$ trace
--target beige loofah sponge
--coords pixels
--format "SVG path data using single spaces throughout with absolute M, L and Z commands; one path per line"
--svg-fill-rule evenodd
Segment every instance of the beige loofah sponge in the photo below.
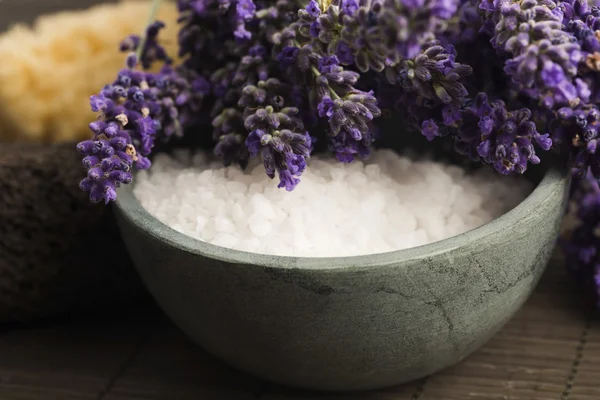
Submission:
M 120 42 L 128 35 L 143 33 L 152 1 L 125 1 L 121 3 L 100 5 L 81 11 L 68 11 L 40 17 L 32 28 L 22 25 L 14 26 L 0 37 L 0 130 L 0 141 L 17 139 L 24 141 L 53 142 L 86 139 L 89 135 L 88 124 L 95 119 L 95 114 L 90 111 L 89 97 L 114 80 L 118 71 L 124 66 L 125 54 L 118 52 Z M 168 25 L 161 33 L 163 43 L 172 57 L 177 53 L 177 8 L 172 2 L 163 2 L 156 17 Z

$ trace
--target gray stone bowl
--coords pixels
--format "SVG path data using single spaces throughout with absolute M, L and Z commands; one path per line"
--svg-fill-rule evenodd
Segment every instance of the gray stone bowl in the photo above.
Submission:
M 389 253 L 341 258 L 301 258 L 270 256 L 226 249 L 190 238 L 164 225 L 144 210 L 129 187 L 119 189 L 116 213 L 123 238 L 145 283 L 161 307 L 187 335 L 208 351 L 236 368 L 270 381 L 293 387 L 323 390 L 357 390 L 381 388 L 420 378 L 456 363 L 477 349 L 506 323 L 532 292 L 551 255 L 567 199 L 569 181 L 565 170 L 551 169 L 546 172 L 533 192 L 517 207 L 492 222 L 466 233 L 428 245 Z

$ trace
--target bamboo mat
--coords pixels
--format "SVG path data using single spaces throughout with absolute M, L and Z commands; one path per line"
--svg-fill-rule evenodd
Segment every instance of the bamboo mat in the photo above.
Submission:
M 319 400 L 323 399 L 378 400 L 600 400 L 600 321 L 597 314 L 586 310 L 559 265 L 551 265 L 536 291 L 520 312 L 486 346 L 457 366 L 418 382 L 381 391 L 344 394 L 315 393 L 292 390 L 270 384 L 232 369 L 214 359 L 188 340 L 154 307 L 129 311 L 118 317 L 93 316 L 77 321 L 62 321 L 30 327 L 0 326 L 0 400 L 221 400 L 263 399 L 268 400 Z

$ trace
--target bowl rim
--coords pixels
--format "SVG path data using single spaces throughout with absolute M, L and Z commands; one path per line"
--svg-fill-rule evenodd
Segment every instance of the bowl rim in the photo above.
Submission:
M 443 254 L 477 241 L 513 226 L 516 221 L 522 222 L 530 218 L 536 209 L 555 198 L 557 193 L 563 196 L 569 180 L 566 168 L 551 167 L 544 172 L 542 178 L 530 194 L 514 208 L 497 218 L 483 225 L 455 236 L 424 245 L 382 253 L 337 257 L 304 257 L 272 255 L 260 253 L 254 253 L 222 247 L 196 239 L 179 232 L 158 220 L 147 211 L 133 193 L 135 183 L 119 188 L 116 202 L 116 212 L 133 225 L 157 240 L 169 246 L 190 254 L 209 258 L 232 264 L 239 264 L 280 269 L 304 269 L 312 271 L 360 270 L 377 266 L 399 265 L 407 261 L 413 261 Z

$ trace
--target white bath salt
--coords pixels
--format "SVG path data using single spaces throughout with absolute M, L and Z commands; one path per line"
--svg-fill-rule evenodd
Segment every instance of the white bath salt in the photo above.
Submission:
M 149 172 L 143 171 L 138 175 L 134 192 L 144 208 L 163 223 L 184 234 L 219 246 L 264 254 L 315 257 L 351 256 L 386 252 L 428 244 L 471 230 L 505 213 L 520 203 L 532 191 L 532 184 L 522 177 L 504 177 L 487 168 L 470 173 L 459 167 L 427 160 L 416 161 L 387 150 L 377 150 L 367 162 L 341 163 L 330 157 L 313 157 L 295 190 L 290 192 L 277 188 L 277 183 L 266 176 L 263 165 L 256 162 L 245 171 L 233 166 L 227 168 L 203 154 L 194 155 L 158 156 Z

